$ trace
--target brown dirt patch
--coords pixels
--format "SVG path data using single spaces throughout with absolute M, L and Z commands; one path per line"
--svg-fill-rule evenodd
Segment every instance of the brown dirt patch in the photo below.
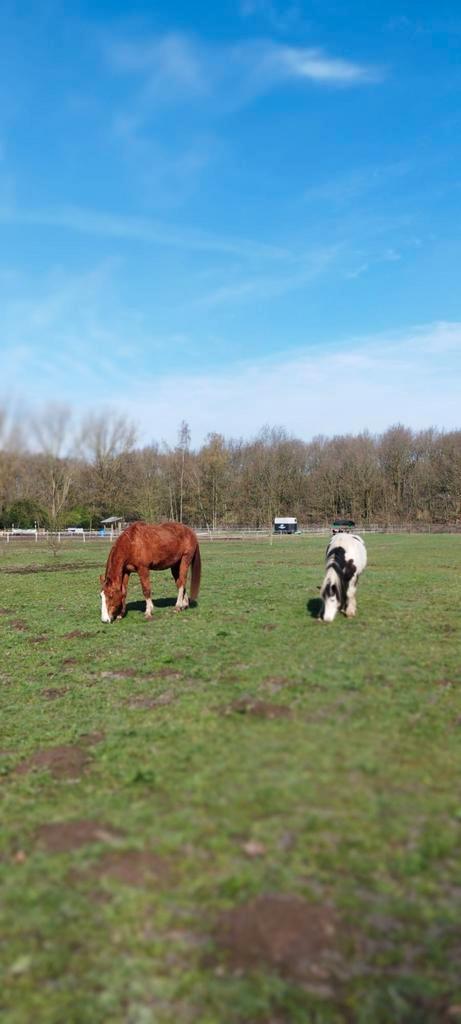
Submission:
M 156 884 L 167 882 L 171 876 L 171 871 L 169 865 L 164 859 L 149 851 L 125 850 L 111 850 L 104 854 L 91 869 L 91 875 L 99 879 L 108 878 L 131 886 L 143 886 L 150 880 L 155 880 Z
M 269 693 L 275 694 L 285 687 L 295 685 L 297 685 L 297 681 L 286 677 L 278 676 L 270 676 L 263 681 L 261 688 Z
M 4 607 L 0 608 L 0 616 L 4 616 L 13 614 L 13 610 L 12 609 L 2 608 Z
M 99 675 L 101 679 L 121 679 L 137 677 L 140 675 L 140 671 L 130 668 L 125 669 L 115 670 L 105 670 L 100 672 Z
M 78 659 L 74 657 L 68 657 L 63 660 L 62 665 L 63 667 L 67 667 L 73 665 L 78 664 Z
M 291 708 L 285 705 L 279 705 L 264 701 L 243 697 L 233 701 L 230 705 L 222 709 L 224 714 L 227 715 L 235 713 L 240 714 L 246 714 L 265 719 L 286 718 L 291 716 L 292 712 Z
M 62 697 L 68 692 L 69 688 L 67 687 L 52 687 L 43 689 L 41 692 L 41 696 L 48 700 L 54 700 L 58 699 Z
M 218 921 L 214 936 L 216 944 L 232 969 L 248 971 L 263 967 L 278 971 L 281 975 L 295 980 L 317 984 L 331 980 L 338 957 L 336 946 L 338 927 L 337 915 L 331 908 L 309 904 L 300 898 L 275 894 L 258 897 L 223 913 Z
M 172 668 L 166 667 L 159 669 L 153 674 L 152 678 L 162 679 L 164 678 L 179 679 L 182 677 L 182 673 Z
M 97 842 L 102 843 L 110 843 L 124 837 L 122 833 L 104 824 L 95 821 L 82 819 L 78 820 L 63 822 L 47 823 L 40 826 L 35 833 L 36 839 L 49 852 L 55 853 L 68 852 L 88 844 Z
M 56 778 L 78 779 L 87 766 L 89 759 L 87 752 L 78 746 L 67 744 L 37 751 L 16 767 L 16 773 L 23 775 L 35 770 L 46 769 Z
M 100 730 L 98 731 L 90 732 L 81 734 L 79 738 L 80 742 L 85 746 L 92 746 L 97 744 L 103 741 L 105 737 L 105 733 Z
M 169 690 L 155 697 L 136 697 L 129 699 L 124 702 L 130 709 L 154 709 L 171 704 L 175 698 L 175 694 Z
M 29 639 L 29 643 L 32 644 L 38 644 L 46 642 L 49 638 L 48 635 L 43 634 Z
M 11 628 L 17 631 L 27 631 L 28 627 L 27 623 L 23 620 L 19 619 L 13 619 L 9 624 Z
M 269 623 L 267 623 L 262 626 L 263 631 L 269 632 L 273 631 L 277 629 L 277 624 Z

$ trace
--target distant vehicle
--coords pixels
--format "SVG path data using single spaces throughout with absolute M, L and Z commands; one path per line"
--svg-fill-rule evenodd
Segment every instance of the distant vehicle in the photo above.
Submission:
M 273 521 L 273 533 L 290 534 L 296 533 L 298 529 L 297 518 L 295 517 L 275 517 Z
M 332 529 L 333 533 L 342 532 L 348 532 L 355 528 L 355 522 L 350 519 L 336 519 L 332 525 Z
M 73 535 L 77 534 L 82 535 L 84 532 L 84 528 L 80 527 L 69 527 L 66 529 L 66 533 L 69 534 Z

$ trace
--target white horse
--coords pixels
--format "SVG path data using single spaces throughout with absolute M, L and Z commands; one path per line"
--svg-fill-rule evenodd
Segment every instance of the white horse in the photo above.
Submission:
M 340 531 L 334 534 L 328 545 L 326 552 L 326 572 L 320 593 L 323 603 L 323 607 L 319 617 L 325 622 L 332 622 L 340 609 L 348 618 L 354 616 L 356 612 L 356 590 L 359 577 L 367 565 L 367 554 L 365 544 L 361 537 Z

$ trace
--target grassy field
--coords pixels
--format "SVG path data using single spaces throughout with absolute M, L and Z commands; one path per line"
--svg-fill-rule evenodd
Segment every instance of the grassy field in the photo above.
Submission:
M 0 546 L 0 679 L 2 702 L 2 973 L 0 1004 L 5 1024 L 348 1024 L 381 1024 L 461 1021 L 460 845 L 461 797 L 460 537 L 444 536 L 373 536 L 368 539 L 369 566 L 358 588 L 358 618 L 325 625 L 315 620 L 326 540 L 298 537 L 256 542 L 204 543 L 200 604 L 181 614 L 174 613 L 175 588 L 170 573 L 154 575 L 155 621 L 144 621 L 138 579 L 131 579 L 126 619 L 108 626 L 99 619 L 98 577 L 109 550 L 103 542 L 68 544 L 57 556 L 39 545 Z

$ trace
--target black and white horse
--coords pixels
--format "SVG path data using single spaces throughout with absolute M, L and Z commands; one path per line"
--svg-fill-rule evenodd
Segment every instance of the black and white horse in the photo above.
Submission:
M 333 536 L 328 545 L 326 553 L 326 571 L 320 594 L 323 604 L 320 618 L 325 622 L 332 622 L 340 609 L 348 618 L 354 616 L 356 612 L 356 590 L 359 577 L 367 565 L 367 554 L 364 542 L 360 536 L 340 531 Z

